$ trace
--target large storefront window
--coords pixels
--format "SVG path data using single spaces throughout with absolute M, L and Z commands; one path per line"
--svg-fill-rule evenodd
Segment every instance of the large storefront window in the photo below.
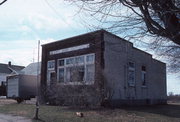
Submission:
M 93 83 L 94 81 L 94 74 L 95 70 L 94 59 L 95 58 L 94 54 L 87 54 L 89 55 L 84 55 L 72 57 L 61 59 L 58 60 L 58 65 L 57 70 L 58 68 L 57 76 L 58 74 L 58 79 L 57 79 L 59 83 L 64 82 L 76 82 L 89 83 Z

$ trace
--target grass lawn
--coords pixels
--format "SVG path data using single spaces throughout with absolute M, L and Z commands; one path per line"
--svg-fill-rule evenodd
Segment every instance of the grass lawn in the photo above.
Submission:
M 34 121 L 32 122 L 42 122 L 40 121 L 48 122 L 180 122 L 180 104 L 170 104 L 168 105 L 153 106 L 135 107 L 123 107 L 116 109 L 108 109 L 104 108 L 94 109 L 89 109 L 85 108 L 81 109 L 73 109 L 68 107 L 52 106 L 40 106 L 39 115 L 39 119 L 40 117 L 41 121 L 32 120 Z M 0 106 L 0 113 L 11 114 L 13 115 L 24 116 L 32 119 L 35 113 L 35 105 L 22 104 L 18 104 L 14 103 L 12 104 L 4 105 Z M 76 116 L 75 112 L 83 112 L 85 116 L 81 118 Z

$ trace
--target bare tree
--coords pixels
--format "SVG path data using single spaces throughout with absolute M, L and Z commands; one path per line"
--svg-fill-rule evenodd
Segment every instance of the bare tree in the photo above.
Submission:
M 85 18 L 80 19 L 85 23 L 85 25 L 91 28 L 96 29 L 102 28 L 117 34 L 119 34 L 124 38 L 131 41 L 135 42 L 139 45 L 145 45 L 148 49 L 152 49 L 152 51 L 155 51 L 157 55 L 166 58 L 169 63 L 168 66 L 170 66 L 170 70 L 176 72 L 180 71 L 180 68 L 175 68 L 180 66 L 180 62 L 179 64 L 180 56 L 179 58 L 180 52 L 180 4 L 179 0 L 71 0 L 70 3 L 79 7 L 78 15 Z M 88 16 L 92 19 L 91 23 L 87 20 Z M 93 24 L 91 24 L 92 22 L 93 20 Z
M 112 18 L 110 22 L 109 20 L 110 27 L 106 28 L 108 29 L 112 28 L 115 29 L 119 28 L 118 31 L 123 28 L 130 29 L 142 29 L 141 34 L 140 32 L 141 36 L 143 32 L 146 34 L 150 34 L 167 38 L 177 44 L 180 45 L 180 21 L 179 23 L 180 15 L 180 2 L 177 0 L 96 0 L 98 1 L 92 0 L 73 0 L 73 4 L 74 3 L 80 7 L 80 10 L 84 10 L 90 13 L 90 15 L 94 17 L 99 20 L 99 21 L 104 23 L 108 22 L 108 18 Z M 122 5 L 132 10 L 125 14 L 122 14 L 121 12 L 123 8 Z M 137 32 L 134 33 L 140 35 L 137 33 Z
M 0 2 L 0 5 L 4 4 L 7 0 L 4 0 Z

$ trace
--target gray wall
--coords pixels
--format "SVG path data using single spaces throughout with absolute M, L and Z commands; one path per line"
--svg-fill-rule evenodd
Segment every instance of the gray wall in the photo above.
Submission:
M 122 39 L 118 37 L 108 33 L 104 33 L 105 48 L 104 53 L 104 62 L 105 64 L 104 73 L 106 84 L 106 88 L 110 90 L 113 95 L 112 99 L 115 100 L 143 100 L 150 99 L 152 100 L 151 104 L 154 100 L 162 100 L 166 99 L 166 66 L 164 63 L 154 60 L 151 55 L 147 53 L 133 47 L 132 43 L 125 41 Z M 135 86 L 131 88 L 128 84 L 127 77 L 127 71 L 128 65 L 127 65 L 129 61 L 134 62 L 135 64 Z M 141 73 L 141 69 L 142 65 L 146 67 L 146 87 L 142 87 Z

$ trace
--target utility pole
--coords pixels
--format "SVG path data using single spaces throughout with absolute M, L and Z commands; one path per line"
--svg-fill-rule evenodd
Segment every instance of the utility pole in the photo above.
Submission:
M 37 120 L 39 119 L 38 115 L 39 111 L 39 88 L 38 90 L 39 84 L 39 69 L 40 71 L 39 66 L 39 54 L 40 50 L 39 52 L 40 48 L 40 39 L 38 42 L 38 56 L 37 69 L 37 92 L 36 105 L 36 110 L 34 119 Z

